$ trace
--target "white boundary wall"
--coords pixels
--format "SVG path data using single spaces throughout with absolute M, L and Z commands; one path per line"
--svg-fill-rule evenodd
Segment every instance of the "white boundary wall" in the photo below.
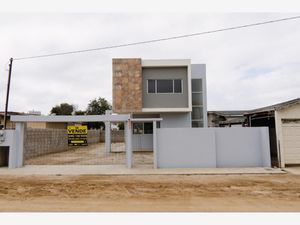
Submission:
M 157 168 L 196 168 L 235 167 L 271 167 L 270 156 L 270 151 L 268 129 L 267 127 L 243 128 L 163 128 L 157 129 Z

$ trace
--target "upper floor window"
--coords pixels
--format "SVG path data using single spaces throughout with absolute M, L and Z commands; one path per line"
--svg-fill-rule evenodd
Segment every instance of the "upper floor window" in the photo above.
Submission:
M 156 80 L 147 80 L 148 88 L 148 93 L 182 93 L 182 80 L 180 79 L 158 79 Z
M 156 80 L 156 89 L 157 93 L 173 93 L 173 80 Z
M 155 93 L 156 91 L 156 80 L 148 80 L 148 93 Z
M 202 79 L 192 79 L 192 92 L 202 92 Z

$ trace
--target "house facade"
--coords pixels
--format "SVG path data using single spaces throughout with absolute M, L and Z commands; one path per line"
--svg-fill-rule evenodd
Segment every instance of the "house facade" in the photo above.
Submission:
M 112 109 L 113 113 L 123 114 L 130 113 L 133 118 L 163 118 L 158 124 L 158 128 L 178 128 L 207 127 L 206 87 L 206 69 L 205 64 L 191 64 L 191 60 L 187 59 L 173 60 L 145 60 L 138 58 L 118 58 L 113 60 L 112 66 L 113 76 L 113 105 Z M 153 124 L 150 122 L 135 122 L 133 125 L 133 148 L 141 150 L 152 150 L 152 144 Z
M 283 167 L 287 165 L 300 164 L 300 98 L 296 98 L 288 101 L 265 107 L 256 109 L 248 112 L 244 115 L 247 117 L 247 122 L 250 127 L 260 127 L 264 126 L 269 128 L 269 135 L 271 151 L 271 155 L 273 163 L 273 165 Z

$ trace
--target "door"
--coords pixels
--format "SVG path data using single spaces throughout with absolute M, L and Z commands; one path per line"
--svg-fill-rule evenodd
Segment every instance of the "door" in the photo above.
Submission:
M 132 142 L 133 150 L 138 151 L 152 151 L 153 149 L 153 124 L 152 122 L 148 122 L 142 123 L 144 122 L 140 122 L 138 123 L 133 123 L 133 138 Z
M 282 149 L 284 156 L 284 163 L 287 164 L 300 164 L 300 119 L 282 119 Z

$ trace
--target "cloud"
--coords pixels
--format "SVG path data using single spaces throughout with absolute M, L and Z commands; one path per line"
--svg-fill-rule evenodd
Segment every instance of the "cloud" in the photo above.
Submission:
M 9 109 L 16 111 L 40 110 L 45 114 L 49 113 L 51 107 L 62 102 L 77 104 L 79 109 L 85 109 L 88 101 L 99 96 L 104 97 L 111 101 L 112 97 L 111 59 L 115 57 L 139 57 L 147 59 L 180 58 L 191 58 L 193 63 L 206 63 L 207 70 L 208 110 L 251 109 L 299 97 L 300 89 L 299 73 L 300 69 L 299 57 L 300 47 L 298 43 L 300 38 L 299 21 L 295 20 L 268 25 L 170 41 L 72 55 L 30 60 L 14 61 L 10 103 Z M 6 74 L 5 65 L 10 57 L 19 57 L 106 46 L 198 32 L 292 16 L 296 14 L 268 13 L 202 13 L 128 14 L 121 13 L 85 14 L 0 14 L 0 68 L 1 74 Z M 0 109 L 4 108 L 6 85 L 6 76 L 0 76 Z

